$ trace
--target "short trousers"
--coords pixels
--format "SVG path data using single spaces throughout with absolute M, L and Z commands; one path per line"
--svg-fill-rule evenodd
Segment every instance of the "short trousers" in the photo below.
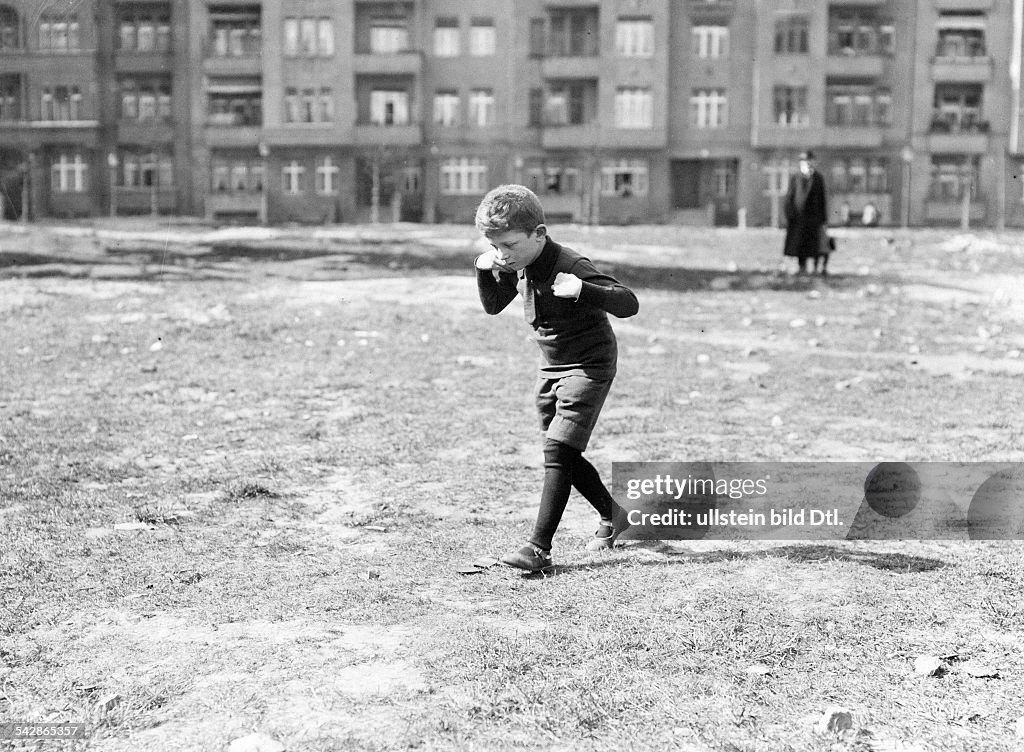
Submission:
M 569 375 L 557 378 L 540 377 L 537 382 L 536 403 L 539 414 L 541 429 L 547 439 L 555 440 L 573 447 L 583 452 L 586 448 L 612 383 L 612 379 L 594 379 L 586 376 Z

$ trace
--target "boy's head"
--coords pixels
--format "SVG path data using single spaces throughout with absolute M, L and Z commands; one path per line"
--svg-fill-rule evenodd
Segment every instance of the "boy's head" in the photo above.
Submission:
M 544 211 L 539 199 L 532 191 L 521 185 L 507 184 L 496 187 L 486 194 L 477 209 L 475 221 L 477 229 L 485 236 L 499 255 L 500 261 L 517 270 L 523 269 L 535 260 L 545 245 L 546 231 Z

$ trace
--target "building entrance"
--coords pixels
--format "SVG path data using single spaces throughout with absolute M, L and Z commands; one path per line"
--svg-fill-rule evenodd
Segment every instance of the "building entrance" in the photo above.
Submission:
M 737 221 L 736 205 L 737 159 L 674 160 L 671 164 L 672 196 L 673 207 L 681 221 L 689 223 L 700 223 L 718 225 L 735 225 Z M 692 221 L 687 219 L 692 214 Z

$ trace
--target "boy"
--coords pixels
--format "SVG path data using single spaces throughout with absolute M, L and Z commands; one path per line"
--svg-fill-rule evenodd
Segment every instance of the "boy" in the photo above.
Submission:
M 523 297 L 525 319 L 534 329 L 541 356 L 536 402 L 544 435 L 544 482 L 536 524 L 526 546 L 501 558 L 502 563 L 532 572 L 545 571 L 552 567 L 551 544 L 573 486 L 577 489 L 599 513 L 601 522 L 588 550 L 609 549 L 628 524 L 594 467 L 582 456 L 616 372 L 617 344 L 606 313 L 622 318 L 635 315 L 639 307 L 635 294 L 610 276 L 600 273 L 586 257 L 548 237 L 543 208 L 534 192 L 520 185 L 502 185 L 488 192 L 477 209 L 476 226 L 492 247 L 476 259 L 477 283 L 484 310 L 493 316 L 503 310 L 518 294 Z

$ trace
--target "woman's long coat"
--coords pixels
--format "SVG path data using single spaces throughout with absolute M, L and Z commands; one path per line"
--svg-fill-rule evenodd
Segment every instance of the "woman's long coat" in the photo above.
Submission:
M 783 255 L 807 258 L 821 255 L 821 228 L 827 224 L 827 202 L 824 181 L 819 172 L 814 169 L 808 178 L 801 173 L 791 176 L 784 206 L 787 227 Z

